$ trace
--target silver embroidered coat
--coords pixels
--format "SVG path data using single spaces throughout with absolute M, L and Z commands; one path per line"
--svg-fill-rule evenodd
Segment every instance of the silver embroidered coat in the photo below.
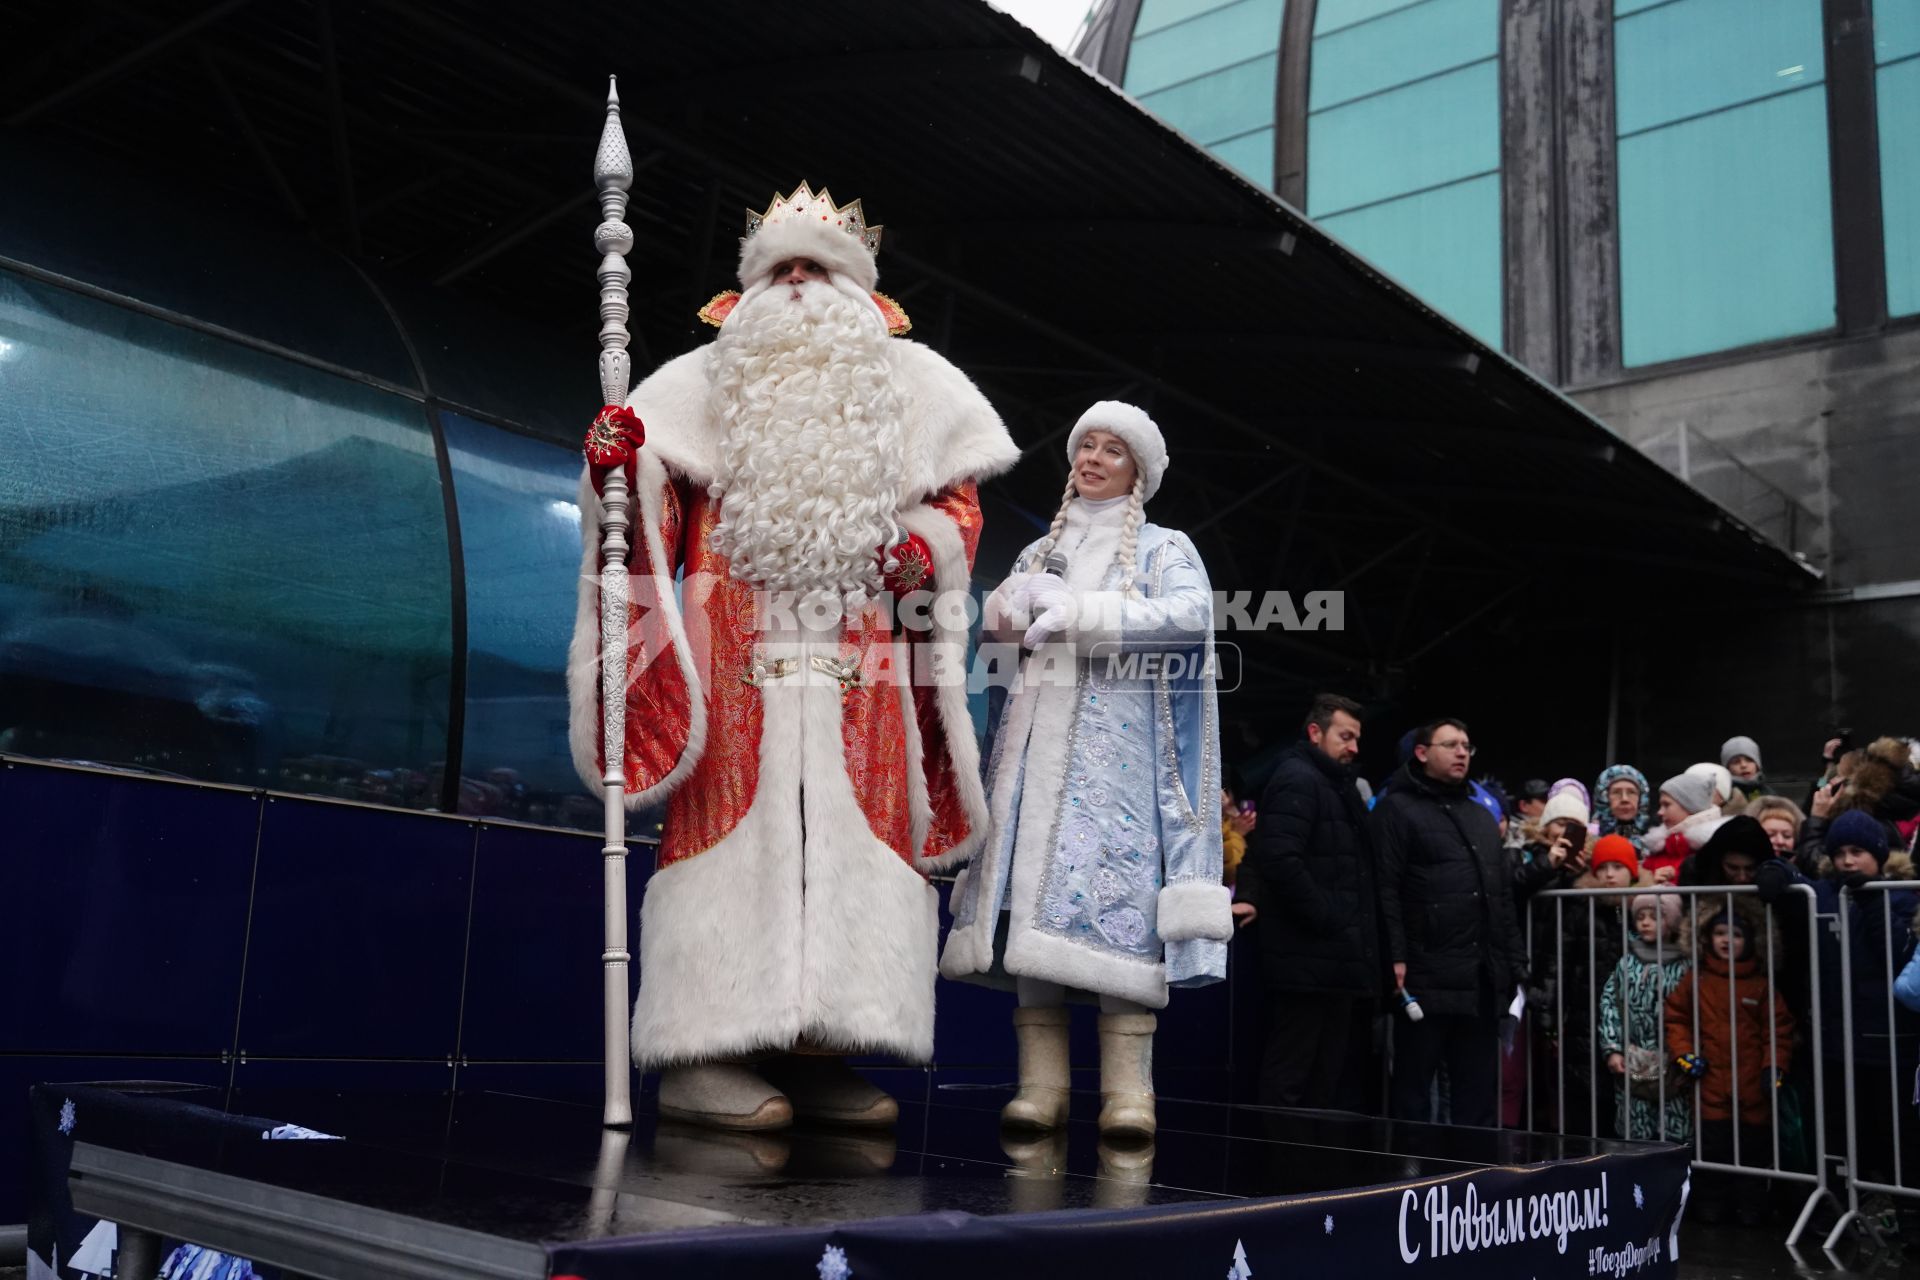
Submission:
M 1218 741 L 1210 586 L 1198 554 L 1184 534 L 1144 523 L 1136 541 L 1139 596 L 1127 597 L 1116 566 L 1092 590 L 1075 588 L 1075 623 L 1028 658 L 1002 712 L 988 764 L 989 837 L 957 881 L 951 898 L 952 924 L 940 971 L 950 977 L 1024 975 L 1161 1008 L 1171 985 L 1202 985 L 1223 979 L 1232 926 L 1230 893 L 1222 884 Z M 1016 561 L 1015 572 L 987 603 L 987 638 L 1017 641 L 1025 621 L 999 622 L 1014 585 L 1037 568 L 1036 542 Z

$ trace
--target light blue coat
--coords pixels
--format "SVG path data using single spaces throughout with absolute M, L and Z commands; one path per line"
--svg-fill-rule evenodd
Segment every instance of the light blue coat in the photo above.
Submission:
M 1143 523 L 1136 543 L 1139 595 L 1127 597 L 1116 566 L 1095 591 L 1076 591 L 1076 624 L 1024 660 L 998 724 L 987 768 L 990 834 L 951 894 L 953 924 L 940 966 L 948 977 L 1025 975 L 1158 1008 L 1167 1003 L 1169 985 L 1202 985 L 1223 979 L 1232 926 L 1230 893 L 1222 884 L 1219 753 L 1210 585 L 1198 554 L 1184 534 Z M 1012 584 L 1037 569 L 1037 542 L 1020 555 L 1012 578 L 988 601 L 986 639 L 1016 643 L 1024 622 L 1001 623 Z

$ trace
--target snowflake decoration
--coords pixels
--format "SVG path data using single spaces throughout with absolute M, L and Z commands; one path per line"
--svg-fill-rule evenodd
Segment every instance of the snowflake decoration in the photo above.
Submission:
M 76 1111 L 74 1102 L 69 1098 L 63 1101 L 59 1114 L 58 1129 L 63 1134 L 70 1135 L 74 1130 L 76 1122 Z
M 837 1246 L 827 1245 L 816 1268 L 819 1280 L 851 1280 L 852 1274 L 845 1251 Z
M 1334 1230 L 1334 1220 L 1331 1214 L 1327 1214 L 1324 1218 L 1323 1223 L 1324 1233 L 1328 1235 L 1332 1234 Z
M 1645 1205 L 1644 1196 L 1642 1188 L 1639 1184 L 1635 1184 L 1633 1188 L 1633 1197 L 1635 1205 L 1637 1209 L 1644 1209 Z

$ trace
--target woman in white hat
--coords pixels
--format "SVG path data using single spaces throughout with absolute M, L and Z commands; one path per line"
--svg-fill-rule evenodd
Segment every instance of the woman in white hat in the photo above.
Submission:
M 1046 1129 L 1065 1123 L 1068 1099 L 1068 989 L 1099 996 L 1103 1135 L 1143 1139 L 1155 1131 L 1150 1038 L 1170 988 L 1222 980 L 1233 922 L 1230 893 L 1221 882 L 1220 774 L 1210 588 L 1203 564 L 1186 535 L 1144 521 L 1144 508 L 1164 477 L 1169 457 L 1160 430 L 1142 409 L 1112 400 L 1089 408 L 1068 437 L 1070 478 L 1059 510 L 1045 536 L 1026 548 L 987 603 L 983 639 L 1020 644 L 1026 653 L 998 724 L 989 764 L 989 836 L 952 891 L 953 926 L 940 963 L 943 975 L 1016 985 L 1021 1088 L 1001 1116 L 1009 1125 Z

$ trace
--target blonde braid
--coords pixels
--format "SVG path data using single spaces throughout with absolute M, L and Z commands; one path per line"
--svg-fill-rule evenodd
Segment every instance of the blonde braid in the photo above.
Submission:
M 1060 505 L 1045 536 L 1035 549 L 1033 564 L 1043 564 L 1047 555 L 1053 550 L 1064 528 L 1070 508 L 1078 493 L 1074 480 L 1070 473 L 1066 484 L 1065 492 Z
M 1144 513 L 1144 469 L 1137 468 L 1120 541 L 1114 563 L 1124 575 L 1124 595 L 1135 599 L 1140 596 L 1136 560 L 1138 536 Z

